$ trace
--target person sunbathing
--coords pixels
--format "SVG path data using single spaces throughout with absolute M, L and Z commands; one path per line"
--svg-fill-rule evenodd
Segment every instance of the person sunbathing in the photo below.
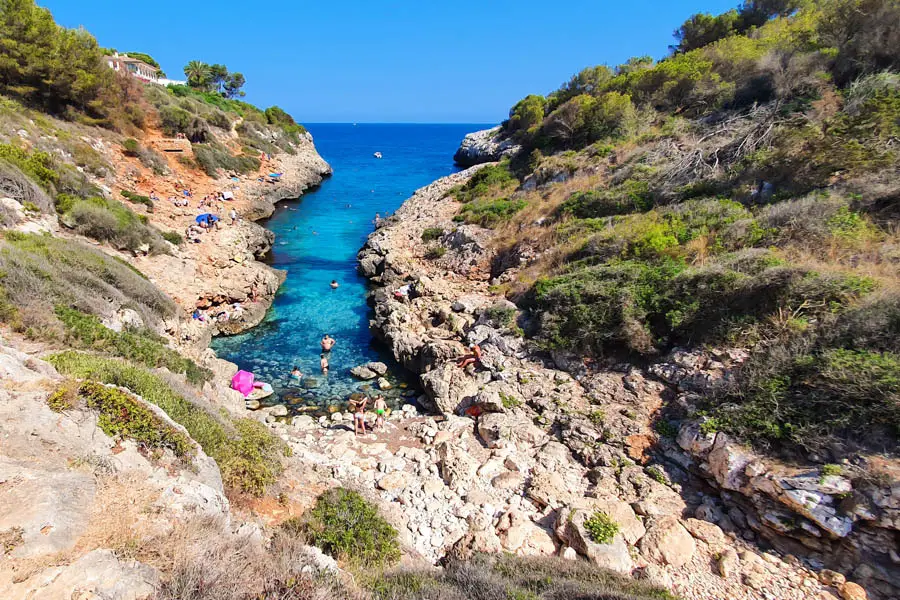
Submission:
M 457 366 L 465 370 L 469 365 L 481 366 L 482 350 L 478 344 L 471 344 L 469 347 L 472 353 L 459 357 L 457 360 Z

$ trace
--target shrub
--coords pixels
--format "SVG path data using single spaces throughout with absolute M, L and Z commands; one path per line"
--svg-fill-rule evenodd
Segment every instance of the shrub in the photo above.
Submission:
M 445 233 L 442 228 L 427 228 L 422 232 L 421 237 L 422 241 L 426 243 L 440 239 Z
M 508 163 L 504 162 L 497 165 L 489 165 L 476 172 L 466 183 L 450 192 L 460 202 L 467 203 L 480 198 L 488 197 L 496 193 L 511 189 L 518 185 L 518 182 L 509 169 Z
M 0 297 L 5 298 L 7 303 L 0 318 L 15 329 L 32 336 L 57 330 L 62 335 L 62 327 L 54 311 L 57 305 L 72 306 L 87 314 L 106 315 L 112 306 L 127 306 L 138 312 L 145 323 L 152 324 L 174 314 L 175 308 L 171 300 L 130 265 L 119 259 L 75 241 L 44 236 L 7 231 L 0 241 Z
M 612 542 L 614 537 L 619 533 L 619 525 L 614 521 L 605 513 L 601 511 L 595 511 L 584 523 L 584 527 L 594 542 L 601 544 L 608 544 Z
M 515 200 L 506 198 L 491 200 L 476 200 L 468 203 L 463 206 L 458 217 L 466 223 L 477 224 L 487 228 L 492 228 L 507 220 L 526 206 L 526 201 L 521 199 Z
M 191 440 L 177 429 L 171 426 L 129 394 L 118 389 L 91 382 L 84 382 L 78 388 L 77 393 L 89 409 L 95 410 L 99 412 L 98 425 L 102 431 L 111 437 L 129 439 L 153 449 L 169 449 L 178 457 L 189 458 L 195 453 Z M 67 406 L 60 401 L 60 395 L 66 391 L 59 391 L 48 397 L 48 405 L 55 410 L 72 408 L 71 403 Z
M 142 204 L 148 207 L 148 211 L 152 212 L 154 205 L 153 201 L 149 197 L 131 192 L 126 190 L 123 190 L 119 193 L 130 202 L 137 204 Z
M 436 260 L 442 258 L 446 253 L 446 248 L 442 246 L 436 245 L 429 248 L 424 255 L 426 259 L 432 260 Z
M 124 140 L 122 144 L 124 152 L 127 156 L 137 157 L 141 149 L 140 145 L 137 140 L 133 138 L 129 138 Z
M 509 112 L 509 120 L 507 125 L 507 129 L 512 132 L 534 130 L 539 127 L 544 117 L 545 108 L 547 101 L 544 97 L 536 95 L 530 95 L 517 103 Z
M 9 144 L 0 144 L 0 158 L 15 166 L 45 189 L 52 189 L 59 180 L 59 176 L 53 158 L 49 153 L 38 151 L 28 152 L 16 146 Z
M 161 236 L 167 241 L 176 246 L 180 246 L 184 241 L 183 236 L 177 232 L 173 231 L 168 231 L 164 232 L 161 232 Z
M 67 351 L 47 358 L 64 375 L 124 387 L 164 410 L 170 418 L 184 427 L 190 435 L 219 466 L 223 480 L 231 490 L 261 496 L 268 486 L 275 482 L 282 469 L 281 456 L 289 455 L 289 447 L 268 431 L 264 425 L 251 419 L 230 420 L 189 401 L 175 391 L 157 375 L 120 359 L 114 359 Z
M 196 144 L 194 148 L 195 159 L 200 166 L 209 176 L 214 178 L 219 176 L 219 169 L 230 171 L 240 174 L 244 174 L 257 171 L 261 165 L 259 158 L 244 154 L 235 156 L 226 148 L 218 144 Z
M 526 557 L 505 553 L 496 555 L 478 554 L 467 560 L 449 558 L 443 570 L 398 570 L 371 578 L 364 583 L 378 600 L 413 600 L 436 599 L 461 600 L 475 598 L 482 600 L 557 600 L 575 598 L 586 600 L 676 600 L 666 589 L 593 565 L 586 561 L 574 561 L 553 557 Z
M 164 250 L 159 233 L 148 225 L 146 216 L 136 214 L 121 203 L 100 197 L 72 200 L 71 206 L 61 217 L 62 222 L 80 234 L 100 241 L 109 243 L 118 249 L 136 251 L 143 246 L 148 246 L 151 252 L 159 252 Z
M 305 513 L 304 530 L 310 542 L 336 558 L 366 567 L 390 565 L 400 559 L 400 551 L 396 532 L 378 513 L 377 509 L 356 492 L 342 488 L 335 488 L 319 496 L 314 507 Z

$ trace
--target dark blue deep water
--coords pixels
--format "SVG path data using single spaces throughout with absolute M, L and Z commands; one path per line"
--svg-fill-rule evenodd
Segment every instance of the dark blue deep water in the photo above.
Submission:
M 262 325 L 238 336 L 216 338 L 211 345 L 218 355 L 257 375 L 257 379 L 272 383 L 281 399 L 296 405 L 321 406 L 340 401 L 363 385 L 348 374 L 351 367 L 373 360 L 390 361 L 368 332 L 370 309 L 366 303 L 366 281 L 356 273 L 356 254 L 371 231 L 376 213 L 384 215 L 393 211 L 418 188 L 457 170 L 451 159 L 465 133 L 483 129 L 483 125 L 323 124 L 308 125 L 320 154 L 332 165 L 335 173 L 318 188 L 299 199 L 280 203 L 273 217 L 261 224 L 277 235 L 269 264 L 287 272 L 287 277 Z M 330 374 L 324 378 L 319 371 L 320 338 L 327 332 L 338 341 L 330 356 Z M 298 365 L 305 377 L 316 379 L 311 389 L 290 383 L 287 377 L 292 365 Z M 341 286 L 333 291 L 329 285 L 334 278 Z M 372 157 L 377 150 L 383 154 L 383 160 Z

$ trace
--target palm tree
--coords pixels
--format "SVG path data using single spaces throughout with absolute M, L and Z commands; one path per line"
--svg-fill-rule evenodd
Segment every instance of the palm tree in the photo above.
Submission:
M 184 68 L 184 73 L 187 78 L 188 85 L 194 88 L 205 89 L 209 84 L 211 73 L 210 66 L 201 61 L 193 60 L 188 63 Z

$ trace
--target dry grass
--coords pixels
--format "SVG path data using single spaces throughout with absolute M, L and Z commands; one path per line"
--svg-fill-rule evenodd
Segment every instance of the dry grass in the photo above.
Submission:
M 292 532 L 280 531 L 267 547 L 250 529 L 247 533 L 232 533 L 221 519 L 195 519 L 155 542 L 155 559 L 147 560 L 166 574 L 154 600 L 354 600 L 361 597 L 351 590 L 350 582 L 340 581 L 336 576 L 316 575 L 308 569 L 310 562 L 302 539 Z

